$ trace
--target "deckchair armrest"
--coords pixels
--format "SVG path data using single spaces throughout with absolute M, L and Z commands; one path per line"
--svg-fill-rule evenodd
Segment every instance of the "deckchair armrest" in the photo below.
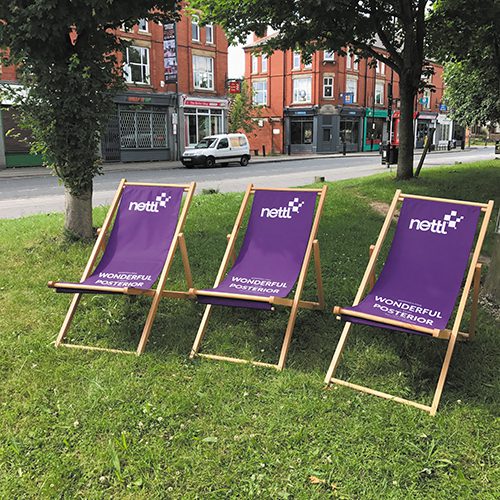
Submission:
M 423 333 L 437 337 L 441 336 L 441 330 L 423 327 L 397 320 L 394 320 L 366 313 L 344 309 L 338 306 L 333 308 L 333 313 L 338 316 L 345 315 L 355 317 L 366 320 L 397 327 L 418 332 Z

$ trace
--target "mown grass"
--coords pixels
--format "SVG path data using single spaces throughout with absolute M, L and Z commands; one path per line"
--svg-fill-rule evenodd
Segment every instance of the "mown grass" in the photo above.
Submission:
M 57 349 L 52 345 L 69 303 L 69 296 L 56 294 L 46 288 L 48 279 L 78 279 L 89 254 L 89 245 L 63 243 L 61 237 L 62 215 L 38 216 L 0 223 L 0 498 L 227 498 L 499 498 L 499 357 L 498 326 L 488 308 L 480 308 L 477 342 L 457 346 L 439 412 L 435 419 L 418 410 L 341 388 L 324 390 L 322 381 L 343 326 L 329 313 L 331 305 L 351 303 L 366 264 L 368 247 L 377 237 L 383 217 L 370 208 L 370 201 L 389 202 L 397 186 L 409 192 L 475 200 L 500 199 L 500 168 L 495 161 L 424 171 L 420 180 L 398 184 L 386 175 L 331 184 L 319 233 L 328 310 L 324 313 L 300 311 L 286 370 L 281 373 L 261 368 L 187 359 L 204 308 L 192 302 L 163 300 L 145 355 L 138 357 Z M 380 330 L 355 327 L 338 375 L 386 391 L 429 403 L 445 350 L 445 342 Z M 262 312 L 225 309 L 216 309 L 203 347 L 208 351 L 276 362 L 288 311 Z M 211 286 L 242 196 L 215 194 L 195 197 L 185 230 L 196 286 Z M 97 296 L 84 299 L 71 333 L 72 340 L 124 348 L 135 347 L 150 301 Z M 183 287 L 181 268 L 178 262 L 172 272 L 171 287 Z M 315 298 L 313 274 L 308 279 L 306 298 Z M 101 222 L 106 209 L 97 207 L 94 220 Z

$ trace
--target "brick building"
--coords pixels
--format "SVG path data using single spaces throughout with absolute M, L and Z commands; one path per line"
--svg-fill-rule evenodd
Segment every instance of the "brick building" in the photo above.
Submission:
M 163 25 L 143 19 L 130 30 L 124 28 L 119 30 L 120 37 L 131 42 L 123 57 L 123 70 L 128 89 L 114 98 L 116 106 L 102 139 L 102 155 L 105 161 L 140 161 L 177 159 L 186 146 L 197 142 L 201 137 L 214 133 L 224 132 L 227 128 L 228 103 L 226 93 L 228 43 L 222 29 L 217 25 L 199 26 L 197 19 L 183 15 L 179 22 Z M 42 160 L 28 155 L 29 146 L 19 141 L 14 141 L 0 134 L 3 139 L 5 161 L 0 161 L 8 166 L 19 166 L 33 164 Z M 0 67 L 0 79 L 5 83 L 16 83 L 15 69 L 11 67 Z M 2 111 L 2 120 L 4 131 L 15 128 L 15 121 L 13 110 Z M 11 158 L 16 149 L 23 151 L 14 163 Z
M 305 152 L 322 153 L 343 151 L 344 145 L 347 152 L 378 150 L 381 142 L 386 139 L 388 115 L 388 94 L 391 83 L 396 106 L 399 95 L 398 75 L 383 63 L 372 64 L 372 60 L 357 60 L 353 55 L 341 56 L 333 52 L 321 51 L 313 54 L 311 63 L 305 64 L 299 52 L 289 51 L 277 51 L 268 56 L 257 51 L 271 36 L 255 40 L 245 47 L 245 77 L 254 93 L 254 103 L 263 107 L 257 126 L 249 136 L 252 149 L 260 149 L 264 146 L 266 151 L 300 153 Z M 451 123 L 443 112 L 444 106 L 442 102 L 443 91 L 442 68 L 435 64 L 435 72 L 431 81 L 435 88 L 433 92 L 427 90 L 419 96 L 415 109 L 415 139 L 417 148 L 423 146 L 423 137 L 430 125 L 437 127 L 435 141 L 451 139 L 452 128 Z

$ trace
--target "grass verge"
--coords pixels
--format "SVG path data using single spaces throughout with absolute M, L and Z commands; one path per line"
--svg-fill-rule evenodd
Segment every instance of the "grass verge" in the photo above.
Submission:
M 187 357 L 204 308 L 191 302 L 162 300 L 146 354 L 139 358 L 109 354 L 54 349 L 53 344 L 70 299 L 46 289 L 48 279 L 79 279 L 91 247 L 61 241 L 61 214 L 0 221 L 0 497 L 171 498 L 329 498 L 498 498 L 500 481 L 499 458 L 499 326 L 486 308 L 479 310 L 477 342 L 456 349 L 440 409 L 435 419 L 418 410 L 341 388 L 324 390 L 322 382 L 342 328 L 330 312 L 300 311 L 286 369 L 282 374 L 261 368 L 206 361 L 190 362 Z M 500 169 L 495 161 L 425 170 L 419 180 L 399 184 L 385 175 L 331 184 L 319 234 L 328 307 L 351 303 L 366 265 L 369 246 L 378 235 L 383 217 L 370 207 L 370 202 L 389 202 L 397 186 L 408 192 L 474 200 L 495 199 L 500 204 Z M 338 376 L 424 402 L 430 402 L 445 348 L 445 342 L 356 326 L 346 350 Z M 204 345 L 206 351 L 276 362 L 288 311 L 262 312 L 225 309 L 215 310 Z M 240 194 L 196 196 L 185 230 L 196 287 L 212 285 L 241 199 Z M 72 330 L 71 339 L 111 347 L 134 348 L 150 301 L 91 295 L 83 301 Z M 179 261 L 172 271 L 171 287 L 184 287 Z M 304 298 L 314 299 L 314 279 L 311 271 Z M 94 210 L 97 224 L 104 218 L 105 208 Z

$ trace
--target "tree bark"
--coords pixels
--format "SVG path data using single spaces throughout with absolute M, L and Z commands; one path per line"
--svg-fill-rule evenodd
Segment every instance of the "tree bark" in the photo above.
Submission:
M 92 185 L 89 189 L 78 196 L 74 195 L 65 187 L 65 224 L 64 228 L 67 235 L 71 238 L 80 239 L 84 240 L 93 238 L 92 215 Z
M 414 99 L 416 94 L 413 85 L 404 82 L 404 78 L 401 78 L 400 85 L 400 98 L 401 108 L 399 130 L 399 151 L 397 173 L 397 179 L 409 179 L 413 177 L 414 134 L 413 117 Z

